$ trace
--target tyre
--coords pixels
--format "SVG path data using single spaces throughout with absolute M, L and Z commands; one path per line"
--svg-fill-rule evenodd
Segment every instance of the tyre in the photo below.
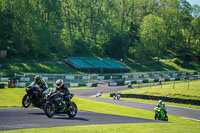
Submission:
M 45 113 L 49 118 L 53 117 L 53 116 L 55 113 L 55 104 L 53 103 L 47 103 L 44 108 Z
M 156 120 L 160 120 L 160 118 L 158 114 L 155 114 L 154 119 Z
M 155 114 L 154 119 L 155 120 L 157 120 L 157 114 Z
M 116 100 L 115 96 L 113 96 L 113 99 Z
M 74 117 L 77 113 L 77 106 L 74 102 L 70 102 L 69 109 L 68 113 L 66 114 L 70 117 Z
M 167 121 L 168 121 L 168 116 L 166 115 L 164 120 Z
M 117 100 L 120 100 L 120 97 L 117 97 Z
M 24 108 L 28 108 L 31 104 L 32 98 L 30 95 L 26 94 L 25 94 L 22 100 L 22 104 Z

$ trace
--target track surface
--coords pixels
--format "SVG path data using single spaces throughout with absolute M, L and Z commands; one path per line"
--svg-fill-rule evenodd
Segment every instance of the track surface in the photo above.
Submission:
M 75 90 L 71 90 L 72 93 L 76 94 L 76 96 L 93 100 L 95 100 L 108 103 L 115 104 L 119 105 L 124 106 L 141 109 L 151 111 L 153 111 L 153 108 L 158 105 L 154 104 L 145 103 L 130 101 L 124 101 L 120 100 L 120 101 L 110 99 L 96 98 L 95 99 L 95 94 L 100 90 L 102 90 L 103 93 L 109 93 L 126 90 L 129 89 L 125 86 L 111 87 L 107 86 L 107 84 L 98 84 L 98 87 L 91 89 L 87 89 L 85 90 L 81 89 Z M 168 113 L 168 114 L 173 115 L 179 116 L 181 117 L 188 118 L 200 121 L 200 110 L 198 109 L 186 108 L 182 107 L 172 106 L 166 105 L 169 112 Z
M 85 125 L 105 124 L 109 124 L 130 123 L 144 123 L 161 122 L 163 121 L 158 121 L 147 119 L 131 117 L 120 116 L 114 115 L 105 114 L 90 112 L 82 111 L 78 111 L 78 113 L 75 118 L 70 118 L 63 114 L 56 115 L 52 118 L 48 118 L 44 113 L 42 110 L 34 108 L 30 109 L 18 108 L 0 108 L 0 131 L 12 130 L 16 129 L 37 128 L 58 127 L 64 126 Z

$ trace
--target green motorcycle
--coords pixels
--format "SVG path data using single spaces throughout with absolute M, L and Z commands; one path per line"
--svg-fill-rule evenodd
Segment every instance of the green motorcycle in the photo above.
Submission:
M 155 120 L 159 120 L 168 121 L 168 119 L 167 114 L 168 110 L 166 110 L 162 107 L 160 106 L 159 108 L 158 106 L 154 108 L 155 114 L 155 118 L 154 116 Z

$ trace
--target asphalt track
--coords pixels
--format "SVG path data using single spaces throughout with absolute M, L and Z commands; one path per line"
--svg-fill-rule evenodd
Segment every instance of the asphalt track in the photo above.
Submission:
M 22 108 L 0 108 L 0 131 L 14 130 L 18 129 L 37 128 L 59 127 L 65 126 L 84 125 L 108 124 L 132 123 L 153 123 L 164 122 L 162 121 L 158 121 L 147 119 L 132 117 L 105 114 L 90 112 L 82 111 L 78 111 L 78 114 L 73 118 L 66 117 L 66 115 L 62 114 L 55 115 L 53 118 L 48 118 L 44 113 L 42 110 L 35 108 L 28 109 Z

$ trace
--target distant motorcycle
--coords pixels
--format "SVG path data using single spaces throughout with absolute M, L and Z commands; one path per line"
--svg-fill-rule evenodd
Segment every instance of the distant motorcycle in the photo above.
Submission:
M 54 116 L 54 114 L 57 114 L 62 113 L 66 114 L 70 117 L 74 117 L 77 113 L 77 105 L 72 101 L 70 100 L 73 98 L 74 94 L 70 94 L 68 98 L 69 99 L 68 103 L 67 101 L 64 102 L 60 96 L 59 93 L 53 92 L 53 91 L 49 93 L 47 97 L 46 102 L 44 109 L 46 115 L 50 118 Z
M 37 107 L 41 109 L 44 109 L 44 103 L 46 102 L 46 98 L 47 94 L 51 91 L 50 90 L 49 88 L 43 91 L 41 91 L 38 85 L 34 82 L 30 84 L 25 90 L 27 94 L 24 95 L 22 99 L 22 105 L 24 108 L 28 108 L 31 105 L 35 107 Z
M 100 91 L 96 94 L 96 98 L 97 98 L 102 96 L 102 91 Z
M 117 94 L 113 96 L 113 99 L 116 100 L 120 100 L 120 94 Z
M 130 82 L 128 85 L 128 88 L 132 88 L 132 84 Z
M 154 108 L 155 114 L 154 119 L 157 120 L 169 121 L 168 120 L 167 114 L 168 110 L 163 110 L 165 109 L 162 107 L 156 107 Z M 166 111 L 166 113 L 164 112 Z

